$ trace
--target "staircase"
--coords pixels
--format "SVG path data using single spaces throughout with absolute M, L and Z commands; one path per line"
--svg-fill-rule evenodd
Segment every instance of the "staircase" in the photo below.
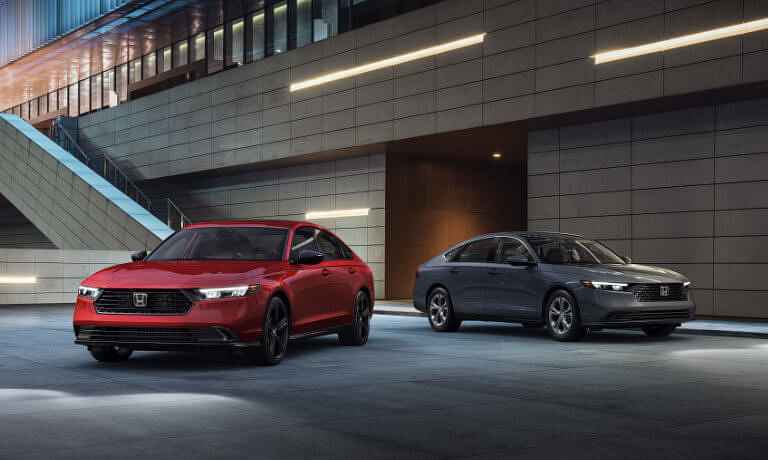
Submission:
M 191 223 L 190 219 L 186 216 L 170 198 L 150 200 L 127 176 L 110 158 L 103 154 L 99 156 L 87 155 L 78 144 L 70 131 L 63 126 L 62 117 L 58 117 L 52 120 L 52 124 L 48 134 L 51 139 L 130 198 L 163 222 L 171 229 L 178 230 Z
M 66 131 L 59 129 L 54 134 L 67 150 L 17 116 L 8 114 L 0 114 L 0 194 L 59 249 L 124 250 L 151 249 L 173 232 L 172 228 L 188 223 L 188 219 L 170 202 L 163 200 L 153 203 L 107 158 L 99 159 L 89 158 Z

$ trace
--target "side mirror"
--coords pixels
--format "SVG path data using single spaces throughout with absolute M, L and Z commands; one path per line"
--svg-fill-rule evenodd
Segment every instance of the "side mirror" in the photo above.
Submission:
M 298 255 L 291 260 L 291 264 L 298 265 L 314 265 L 318 264 L 322 262 L 324 258 L 323 254 L 317 251 L 309 250 L 301 250 Z
M 506 262 L 511 265 L 518 266 L 529 266 L 536 265 L 536 263 L 530 260 L 526 257 L 522 255 L 515 255 L 507 257 Z
M 626 256 L 620 256 L 623 261 L 628 264 L 630 264 L 632 263 L 632 259 Z
M 144 260 L 147 256 L 147 251 L 145 250 L 135 251 L 131 256 L 132 262 L 136 262 Z

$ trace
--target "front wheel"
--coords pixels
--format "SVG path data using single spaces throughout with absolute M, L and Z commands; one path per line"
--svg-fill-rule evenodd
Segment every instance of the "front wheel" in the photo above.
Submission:
M 668 336 L 673 333 L 676 329 L 677 325 L 649 325 L 645 326 L 640 327 L 646 335 L 652 337 L 664 337 Z
M 545 312 L 545 319 L 548 331 L 555 340 L 562 341 L 576 341 L 582 338 L 587 329 L 581 326 L 578 307 L 575 300 L 571 294 L 563 290 L 557 290 L 549 298 Z
M 370 329 L 371 305 L 370 300 L 365 292 L 360 291 L 356 298 L 353 317 L 353 325 L 337 334 L 342 345 L 349 346 L 361 346 L 367 343 Z
M 461 321 L 456 318 L 448 292 L 443 288 L 435 288 L 430 294 L 428 300 L 428 316 L 430 325 L 435 331 L 442 332 L 454 332 L 460 327 Z
M 133 350 L 130 348 L 115 345 L 113 346 L 97 346 L 89 347 L 89 350 L 93 358 L 101 362 L 122 362 L 128 360 L 132 354 Z
M 258 350 L 257 360 L 261 363 L 267 365 L 275 365 L 282 361 L 286 353 L 288 342 L 290 326 L 290 319 L 287 307 L 283 300 L 278 297 L 273 297 L 270 301 L 265 312 L 260 346 Z

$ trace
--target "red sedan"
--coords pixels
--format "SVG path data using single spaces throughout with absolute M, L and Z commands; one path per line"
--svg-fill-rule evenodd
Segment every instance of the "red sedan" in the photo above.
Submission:
M 267 364 L 278 364 L 285 355 L 289 340 L 337 332 L 342 345 L 364 345 L 367 341 L 374 296 L 372 273 L 369 267 L 330 231 L 311 223 L 286 221 L 200 223 L 188 226 L 170 236 L 148 255 L 145 250 L 133 254 L 133 262 L 101 270 L 84 281 L 78 292 L 73 321 L 77 344 L 86 345 L 96 360 L 113 362 L 127 360 L 134 350 L 176 350 L 228 348 Z

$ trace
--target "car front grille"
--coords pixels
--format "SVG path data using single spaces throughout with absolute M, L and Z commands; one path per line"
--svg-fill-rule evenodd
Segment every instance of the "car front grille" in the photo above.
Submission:
M 175 289 L 162 290 L 158 289 L 106 289 L 99 297 L 94 304 L 97 313 L 102 314 L 154 315 L 184 315 L 188 313 L 194 304 L 181 290 Z M 134 293 L 146 293 L 146 306 L 138 307 L 134 305 Z
M 76 332 L 77 340 L 93 343 L 97 342 L 104 343 L 145 343 L 168 344 L 223 343 L 233 341 L 235 336 L 230 331 L 211 327 L 195 328 L 140 327 L 78 326 Z
M 677 301 L 685 301 L 688 297 L 687 288 L 681 283 L 675 284 L 637 284 L 630 287 L 629 291 L 633 293 L 638 302 L 654 302 Z M 662 289 L 666 289 L 666 295 L 663 295 Z
M 690 318 L 690 310 L 686 309 L 671 309 L 669 310 L 635 311 L 618 312 L 612 315 L 609 320 L 618 322 L 631 321 L 666 320 L 671 319 L 686 319 Z

